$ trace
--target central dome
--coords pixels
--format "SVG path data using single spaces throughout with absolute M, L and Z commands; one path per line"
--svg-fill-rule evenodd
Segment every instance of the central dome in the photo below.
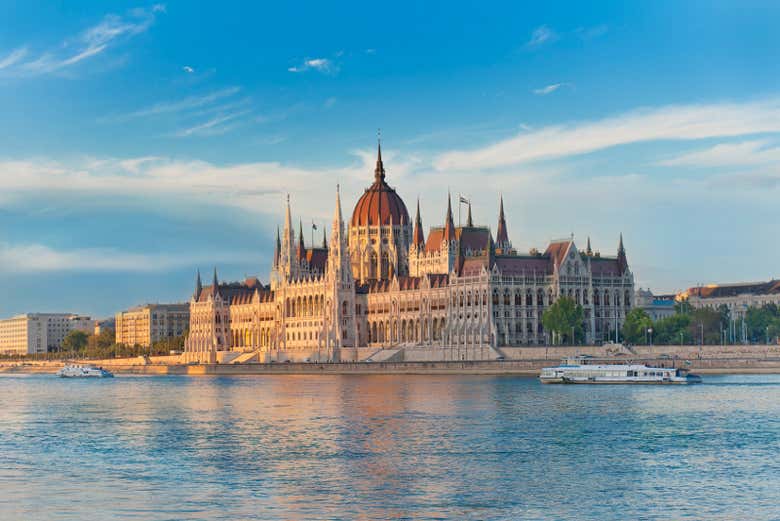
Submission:
M 402 199 L 385 181 L 385 172 L 381 156 L 381 145 L 378 149 L 378 157 L 375 172 L 375 181 L 359 199 L 354 209 L 351 221 L 351 227 L 385 225 L 392 224 L 397 225 L 410 223 L 407 209 Z

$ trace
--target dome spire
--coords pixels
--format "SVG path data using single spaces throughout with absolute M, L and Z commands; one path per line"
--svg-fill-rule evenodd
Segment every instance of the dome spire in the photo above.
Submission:
M 385 176 L 385 170 L 383 164 L 381 152 L 381 136 L 380 131 L 378 131 L 377 142 L 377 158 L 375 170 L 375 182 L 384 182 Z

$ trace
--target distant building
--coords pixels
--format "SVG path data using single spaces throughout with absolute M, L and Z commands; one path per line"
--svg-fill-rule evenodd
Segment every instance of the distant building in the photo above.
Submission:
M 113 317 L 102 320 L 96 320 L 94 323 L 94 335 L 99 335 L 106 331 L 115 331 L 116 325 L 116 321 L 114 317 Z
M 780 280 L 771 280 L 766 282 L 715 284 L 703 286 L 693 287 L 677 295 L 678 300 L 687 299 L 693 308 L 708 308 L 716 310 L 723 304 L 730 310 L 732 319 L 741 318 L 749 307 L 760 307 L 770 304 L 780 305 Z
M 120 344 L 141 346 L 148 347 L 153 343 L 164 339 L 182 335 L 189 326 L 190 313 L 189 304 L 149 304 L 136 307 L 116 314 L 115 321 L 116 342 Z
M 660 295 L 654 295 L 649 289 L 645 290 L 639 288 L 636 293 L 635 298 L 635 307 L 643 309 L 648 315 L 654 321 L 669 317 L 675 314 L 676 295 L 672 294 Z
M 93 323 L 90 317 L 64 313 L 29 313 L 6 319 L 0 320 L 0 353 L 18 355 L 43 353 L 60 350 L 64 339 L 71 330 L 79 330 L 88 334 L 92 332 Z

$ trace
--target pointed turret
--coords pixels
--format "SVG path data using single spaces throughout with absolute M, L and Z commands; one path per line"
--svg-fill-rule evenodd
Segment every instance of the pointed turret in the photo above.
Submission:
M 617 258 L 619 269 L 621 275 L 627 271 L 628 267 L 627 258 L 623 242 L 622 231 L 620 234 L 618 250 L 617 254 Z
M 305 247 L 303 233 L 302 224 L 302 220 L 299 220 L 299 238 L 297 250 L 297 257 L 300 261 L 305 258 Z
M 471 203 L 469 200 L 468 205 L 468 209 L 467 222 L 466 226 L 469 227 L 473 227 L 472 213 L 471 208 Z
M 455 228 L 454 225 L 451 204 L 451 196 L 448 191 L 448 204 L 444 227 L 444 232 L 443 239 L 448 242 L 456 240 Z
M 500 249 L 508 249 L 509 245 L 509 241 L 506 222 L 504 212 L 503 197 L 501 194 L 500 199 L 500 205 L 498 225 L 497 229 L 496 242 Z
M 196 280 L 196 284 L 194 296 L 194 300 L 198 300 L 202 291 L 202 287 L 201 276 L 198 268 L 197 273 Z
M 274 253 L 274 267 L 278 266 L 281 253 L 281 246 L 280 231 L 277 225 L 277 230 L 275 246 Z
M 323 234 L 322 247 L 323 249 L 327 249 L 328 248 L 327 237 L 327 231 L 325 226 L 323 226 Z
M 420 207 L 419 198 L 418 196 L 416 214 L 415 219 L 412 242 L 414 246 L 423 247 L 425 242 L 422 221 L 421 222 Z
M 211 295 L 215 295 L 219 294 L 219 285 L 216 266 L 214 267 L 212 283 L 211 290 Z
M 592 252 L 590 237 L 588 236 L 587 240 L 586 251 L 586 255 L 591 256 L 593 255 L 593 250 Z

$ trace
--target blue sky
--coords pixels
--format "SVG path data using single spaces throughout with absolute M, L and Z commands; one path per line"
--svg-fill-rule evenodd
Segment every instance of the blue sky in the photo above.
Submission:
M 757 280 L 778 276 L 777 203 L 780 185 L 780 6 L 775 2 L 496 2 L 326 3 L 165 2 L 0 2 L 0 273 L 0 316 L 31 311 L 71 311 L 103 316 L 142 302 L 187 300 L 197 267 L 208 273 L 215 264 L 226 280 L 256 274 L 267 281 L 274 230 L 280 220 L 284 194 L 290 192 L 294 213 L 305 221 L 329 222 L 336 183 L 341 183 L 344 206 L 350 208 L 372 176 L 376 130 L 381 126 L 388 178 L 411 208 L 419 195 L 425 226 L 438 225 L 443 218 L 448 187 L 473 199 L 475 220 L 495 227 L 498 193 L 504 193 L 512 243 L 522 252 L 573 232 L 581 247 L 589 235 L 595 248 L 612 255 L 622 231 L 637 284 L 662 292 L 710 282 Z

